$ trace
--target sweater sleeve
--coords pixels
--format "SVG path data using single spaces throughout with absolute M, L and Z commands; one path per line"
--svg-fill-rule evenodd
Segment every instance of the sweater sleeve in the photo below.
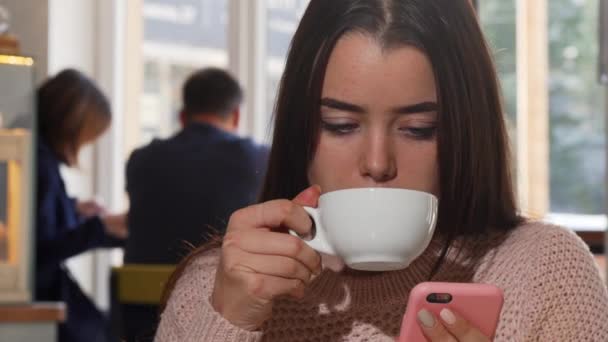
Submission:
M 606 287 L 599 274 L 598 268 L 586 244 L 577 236 L 573 233 L 564 229 L 555 229 L 547 238 L 538 242 L 536 265 L 536 270 L 529 293 L 531 306 L 528 312 L 531 326 L 525 341 L 608 341 L 608 295 Z
M 215 250 L 195 259 L 186 269 L 178 281 L 161 316 L 161 320 L 155 338 L 155 342 L 200 341 L 210 342 L 219 341 L 260 341 L 263 333 L 247 331 L 233 325 L 216 312 L 212 306 L 209 299 L 213 289 L 216 269 L 219 261 L 219 251 Z

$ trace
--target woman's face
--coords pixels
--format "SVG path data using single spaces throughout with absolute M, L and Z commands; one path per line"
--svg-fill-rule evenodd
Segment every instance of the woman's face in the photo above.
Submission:
M 413 189 L 438 194 L 437 125 L 437 98 L 433 70 L 426 56 L 415 48 L 407 46 L 384 51 L 372 37 L 361 34 L 350 34 L 340 39 L 330 57 L 323 85 L 321 107 L 321 125 L 320 140 L 308 173 L 310 184 L 319 184 L 324 192 L 348 188 L 369 187 L 388 187 Z

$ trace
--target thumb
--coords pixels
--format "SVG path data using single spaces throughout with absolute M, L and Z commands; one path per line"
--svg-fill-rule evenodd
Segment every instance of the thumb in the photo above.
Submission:
M 321 194 L 321 187 L 318 185 L 312 185 L 298 194 L 293 200 L 293 202 L 299 205 L 313 207 L 317 207 L 319 198 Z

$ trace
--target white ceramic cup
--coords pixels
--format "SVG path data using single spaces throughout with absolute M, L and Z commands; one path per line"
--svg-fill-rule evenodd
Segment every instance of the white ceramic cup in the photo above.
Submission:
M 318 208 L 304 207 L 315 222 L 315 235 L 313 239 L 304 241 L 311 247 L 320 252 L 340 257 L 348 267 L 359 270 L 372 271 L 387 271 L 404 269 L 426 249 L 432 238 L 436 223 L 438 207 L 438 199 L 432 194 L 413 190 L 389 188 L 355 188 L 324 193 L 319 199 Z

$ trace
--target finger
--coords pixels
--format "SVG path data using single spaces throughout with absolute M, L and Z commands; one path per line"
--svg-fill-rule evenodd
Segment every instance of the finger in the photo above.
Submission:
M 448 331 L 460 341 L 483 342 L 489 341 L 489 338 L 485 336 L 476 328 L 471 325 L 471 324 L 456 313 L 444 307 L 440 313 L 440 317 L 443 324 Z
M 458 342 L 458 340 L 448 332 L 444 326 L 437 319 L 431 312 L 425 309 L 423 309 L 418 312 L 417 317 L 423 333 L 429 341 L 438 342 Z
M 297 298 L 302 298 L 305 293 L 305 283 L 298 279 L 289 279 L 257 273 L 249 273 L 245 272 L 239 274 L 245 284 L 246 292 L 253 296 L 267 300 L 271 300 L 279 296 L 288 295 Z
M 321 189 L 319 185 L 313 185 L 299 193 L 293 200 L 294 203 L 304 206 L 317 207 L 319 198 L 321 193 Z
M 237 232 L 230 232 L 225 235 L 223 243 L 223 248 L 228 248 L 231 246 L 235 246 L 244 251 L 254 254 L 273 255 L 287 257 L 296 260 L 307 268 L 312 273 L 319 274 L 321 270 L 321 259 L 320 255 L 304 242 L 300 238 L 287 234 L 275 232 L 258 230 L 245 230 Z
M 288 228 L 303 236 L 311 232 L 312 220 L 301 206 L 291 201 L 282 199 L 270 201 L 244 208 L 237 211 L 231 216 L 228 226 L 228 230 L 237 231 L 253 228 Z
M 306 284 L 310 283 L 312 273 L 310 269 L 296 259 L 282 256 L 272 255 L 273 256 L 249 253 L 240 249 L 235 247 L 231 247 L 230 252 L 225 254 L 224 263 L 223 267 L 228 272 L 243 272 L 258 273 L 288 279 L 297 279 Z

